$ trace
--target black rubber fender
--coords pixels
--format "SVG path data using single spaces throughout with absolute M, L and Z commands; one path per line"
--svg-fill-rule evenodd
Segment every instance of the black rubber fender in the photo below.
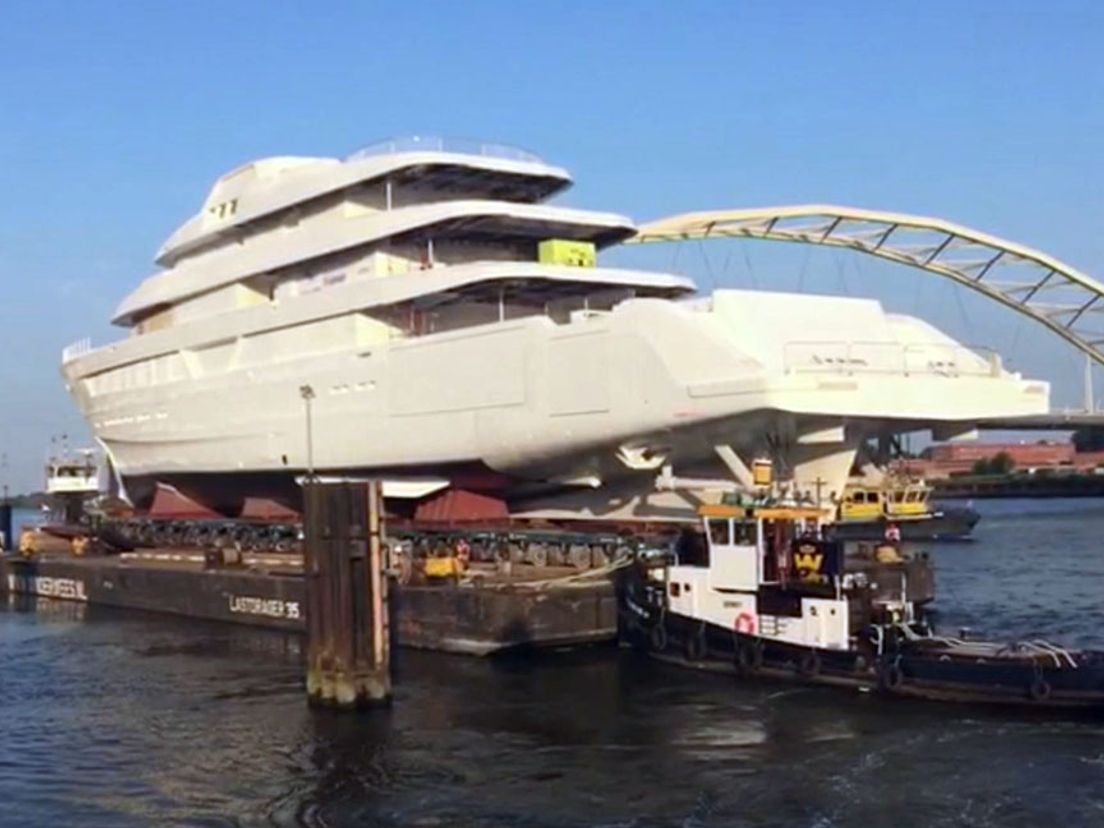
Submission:
M 886 664 L 882 666 L 879 677 L 880 686 L 884 689 L 893 691 L 899 688 L 904 682 L 904 675 L 899 665 L 895 661 Z
M 764 659 L 764 648 L 761 642 L 750 640 L 741 640 L 736 643 L 736 665 L 739 671 L 746 674 L 754 673 L 763 667 Z
M 1049 700 L 1051 693 L 1051 685 L 1041 676 L 1036 676 L 1028 689 L 1028 693 L 1031 700 L 1038 702 L 1043 702 Z
M 816 650 L 809 650 L 803 653 L 798 663 L 798 668 L 799 672 L 802 676 L 811 677 L 819 674 L 821 666 L 821 660 L 819 654 Z
M 704 627 L 700 627 L 688 635 L 685 641 L 685 655 L 687 660 L 692 661 L 700 661 L 706 656 L 708 647 L 707 646 L 706 635 Z
M 669 638 L 664 621 L 661 617 L 651 628 L 649 635 L 649 643 L 653 651 L 658 652 L 664 652 L 668 646 Z

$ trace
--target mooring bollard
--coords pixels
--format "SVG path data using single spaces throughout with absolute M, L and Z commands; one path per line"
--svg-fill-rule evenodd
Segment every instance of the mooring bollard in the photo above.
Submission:
M 341 708 L 353 708 L 389 703 L 391 692 L 387 581 L 385 576 L 382 543 L 382 498 L 379 482 L 329 482 L 309 481 L 304 484 L 305 504 L 305 559 L 307 642 L 307 691 L 310 704 Z

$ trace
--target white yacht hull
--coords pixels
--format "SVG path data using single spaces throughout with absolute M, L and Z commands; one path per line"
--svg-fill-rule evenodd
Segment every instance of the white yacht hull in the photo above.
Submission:
M 799 488 L 841 492 L 860 437 L 882 430 L 1042 413 L 1048 409 L 1048 385 L 1008 373 L 915 319 L 886 315 L 874 301 L 722 290 L 701 300 L 630 299 L 602 313 L 576 313 L 565 325 L 539 315 L 394 340 L 367 332 L 355 302 L 309 317 L 290 308 L 265 308 L 265 325 L 239 326 L 234 319 L 256 319 L 257 310 L 226 314 L 217 324 L 184 326 L 129 340 L 67 361 L 63 372 L 77 403 L 136 501 L 147 501 L 152 481 L 175 482 L 191 496 L 231 512 L 245 495 L 294 498 L 294 479 L 312 463 L 316 470 L 408 476 L 435 475 L 459 487 L 496 492 L 508 502 L 566 486 L 602 486 L 631 476 L 651 482 L 660 466 L 719 469 L 715 447 L 725 444 L 746 455 L 770 449 L 794 473 Z M 133 366 L 134 382 L 105 384 L 96 380 L 122 366 Z M 313 457 L 309 458 L 304 385 L 312 386 Z

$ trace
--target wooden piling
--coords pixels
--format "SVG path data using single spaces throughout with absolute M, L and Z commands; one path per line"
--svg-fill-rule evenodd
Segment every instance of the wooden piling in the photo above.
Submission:
M 305 557 L 307 644 L 307 691 L 310 704 L 341 708 L 354 708 L 388 703 L 391 695 L 388 590 L 381 540 L 382 524 L 382 499 L 378 482 L 312 482 L 305 483 Z
M 19 544 L 18 539 L 14 537 L 13 520 L 13 507 L 6 497 L 0 505 L 0 551 L 4 551 L 9 552 L 18 549 Z

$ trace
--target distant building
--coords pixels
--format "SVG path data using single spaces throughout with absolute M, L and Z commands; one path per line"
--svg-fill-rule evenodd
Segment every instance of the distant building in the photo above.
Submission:
M 1000 453 L 1007 454 L 1012 460 L 1015 470 L 1026 472 L 1030 470 L 1051 469 L 1090 471 L 1104 465 L 1104 452 L 1077 452 L 1073 444 L 1067 442 L 1003 443 L 973 442 L 937 444 L 925 449 L 921 457 L 898 461 L 897 467 L 908 474 L 927 479 L 933 479 L 971 473 L 978 461 L 990 461 Z
M 945 467 L 964 465 L 968 471 L 978 460 L 989 460 L 999 454 L 1004 453 L 1011 457 L 1016 467 L 1056 466 L 1073 463 L 1076 452 L 1072 443 L 976 443 L 951 443 L 931 446 L 927 452 L 928 458 Z

